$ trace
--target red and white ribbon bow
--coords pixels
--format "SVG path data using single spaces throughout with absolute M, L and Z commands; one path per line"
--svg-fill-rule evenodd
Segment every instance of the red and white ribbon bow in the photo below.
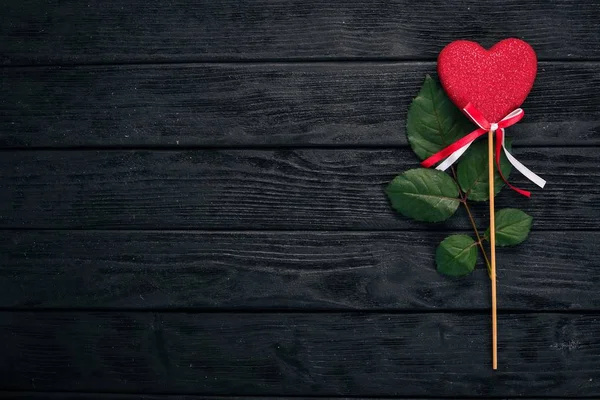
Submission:
M 509 162 L 520 172 L 531 181 L 541 188 L 545 187 L 546 181 L 527 168 L 512 155 L 508 151 L 505 146 L 505 133 L 504 129 L 517 123 L 524 117 L 524 111 L 520 108 L 514 110 L 497 123 L 492 123 L 488 122 L 481 112 L 470 103 L 465 106 L 463 111 L 479 128 L 470 133 L 422 162 L 422 166 L 428 168 L 443 160 L 445 160 L 435 168 L 439 170 L 444 171 L 452 165 L 469 147 L 477 138 L 487 133 L 491 130 L 496 133 L 495 161 L 498 172 L 506 184 L 512 189 L 525 196 L 530 197 L 530 192 L 517 188 L 509 183 L 504 177 L 500 168 L 500 157 L 502 149 Z

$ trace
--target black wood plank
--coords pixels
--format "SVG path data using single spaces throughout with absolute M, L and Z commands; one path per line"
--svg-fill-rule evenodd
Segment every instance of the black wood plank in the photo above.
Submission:
M 271 400 L 275 399 L 284 400 L 381 400 L 393 399 L 412 400 L 422 399 L 435 400 L 441 400 L 449 398 L 419 397 L 420 398 L 407 397 L 387 397 L 383 398 L 369 397 L 331 397 L 309 396 L 305 397 L 301 396 L 288 397 L 282 396 L 221 396 L 187 395 L 141 394 L 88 393 L 59 392 L 4 391 L 0 391 L 0 398 L 7 400 L 23 400 L 21 399 L 34 400 L 50 399 L 71 400 L 95 399 L 104 400 L 131 400 L 135 399 L 140 400 Z M 540 397 L 503 397 L 502 400 L 540 400 Z M 571 400 L 590 399 L 588 398 L 578 398 L 570 397 Z M 465 398 L 462 400 L 470 400 L 474 398 Z
M 499 371 L 493 372 L 490 365 L 490 330 L 488 314 L 325 314 L 281 313 L 231 314 L 209 313 L 35 313 L 5 312 L 0 314 L 1 386 L 9 390 L 51 390 L 232 395 L 238 394 L 255 395 L 447 396 L 450 392 L 454 396 L 600 396 L 600 350 L 600 314 L 501 314 L 499 321 Z
M 80 63 L 197 60 L 289 59 L 372 58 L 434 58 L 444 45 L 459 38 L 476 40 L 488 46 L 505 37 L 514 36 L 526 39 L 533 45 L 541 58 L 580 59 L 600 57 L 598 21 L 600 17 L 600 7 L 597 1 L 585 0 L 574 3 L 570 0 L 534 1 L 503 0 L 493 2 L 436 0 L 418 4 L 407 0 L 371 2 L 338 0 L 325 3 L 317 0 L 267 1 L 263 0 L 240 2 L 236 0 L 212 1 L 179 0 L 172 2 L 156 0 L 134 0 L 125 2 L 36 0 L 2 1 L 0 13 L 4 22 L 0 25 L 0 64 L 54 63 Z
M 299 150 L 110 151 L 4 151 L 0 160 L 0 228 L 67 228 L 190 229 L 365 230 L 470 228 L 466 218 L 458 216 L 440 224 L 418 223 L 395 214 L 388 203 L 382 188 L 399 172 L 418 166 L 418 160 L 409 149 L 357 150 L 305 149 Z M 598 229 L 600 178 L 598 171 L 600 156 L 596 148 L 538 148 L 514 152 L 520 159 L 550 182 L 544 190 L 534 189 L 531 200 L 505 189 L 498 197 L 497 208 L 510 206 L 524 209 L 535 218 L 534 229 Z M 523 178 L 515 174 L 511 181 L 519 185 L 526 185 Z M 485 218 L 486 206 L 482 203 L 476 214 Z
M 417 93 L 426 73 L 435 73 L 435 63 L 413 62 L 409 63 L 237 64 L 202 64 L 138 66 L 5 69 L 0 76 L 0 147 L 29 146 L 62 147 L 77 146 L 230 146 L 368 145 L 403 146 L 407 144 L 405 130 L 407 107 Z M 524 106 L 526 118 L 508 131 L 520 145 L 581 145 L 600 144 L 600 92 L 600 63 L 541 63 L 537 83 Z
M 43 399 L 53 400 L 57 399 L 62 400 L 83 400 L 87 399 L 100 400 L 268 400 L 264 397 L 242 397 L 220 396 L 184 395 L 140 394 L 108 393 L 90 393 L 56 392 L 10 391 L 0 391 L 0 397 L 4 400 L 45 400 Z M 323 398 L 323 400 L 331 400 L 328 398 Z
M 297 396 L 292 397 L 278 396 L 220 396 L 186 395 L 144 394 L 86 393 L 58 392 L 38 392 L 24 391 L 20 392 L 0 390 L 0 397 L 4 400 L 23 400 L 21 399 L 34 400 L 50 399 L 71 400 L 95 399 L 102 400 L 187 400 L 273 400 L 273 399 L 286 400 L 368 400 L 366 399 L 380 400 L 376 398 L 342 397 L 325 397 L 311 396 L 307 397 Z M 414 398 L 396 397 L 405 400 L 418 400 Z M 443 400 L 440 398 L 427 398 L 430 400 Z M 521 400 L 527 400 L 527 398 L 518 397 Z
M 170 309 L 296 309 L 313 310 L 348 309 L 372 310 L 401 309 L 489 309 L 489 278 L 481 260 L 472 277 L 449 279 L 435 272 L 434 260 L 435 248 L 448 232 L 349 232 L 337 233 L 315 232 L 189 232 L 46 231 L 42 232 L 0 232 L 0 307 Z M 600 265 L 599 232 L 534 232 L 523 246 L 498 250 L 498 288 L 500 309 L 521 310 L 600 309 Z

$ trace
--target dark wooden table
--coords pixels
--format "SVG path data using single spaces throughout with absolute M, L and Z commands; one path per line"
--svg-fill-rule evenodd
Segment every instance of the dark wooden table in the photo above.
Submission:
M 426 398 L 501 397 L 600 397 L 600 5 L 596 0 L 570 1 L 319 1 L 65 0 L 5 0 L 0 7 L 0 398 L 105 399 L 193 399 L 203 396 L 326 396 Z M 526 245 L 499 251 L 499 372 L 491 372 L 489 280 L 482 265 L 467 279 L 448 279 L 436 273 L 433 261 L 435 245 L 449 233 L 469 229 L 461 215 L 441 225 L 419 224 L 393 214 L 381 188 L 398 172 L 418 166 L 404 135 L 406 111 L 427 73 L 435 73 L 437 52 L 450 41 L 466 37 L 488 46 L 510 35 L 530 41 L 540 59 L 538 80 L 524 107 L 527 117 L 510 131 L 516 155 L 550 182 L 527 200 L 505 190 L 497 199 L 498 207 L 516 206 L 534 216 L 534 228 Z M 513 182 L 527 186 L 524 179 L 513 173 Z M 481 226 L 485 225 L 485 208 L 480 208 Z

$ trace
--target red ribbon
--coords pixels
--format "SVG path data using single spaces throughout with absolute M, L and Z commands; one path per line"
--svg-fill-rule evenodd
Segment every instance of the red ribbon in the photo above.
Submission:
M 470 103 L 464 107 L 463 111 L 479 128 L 470 133 L 437 153 L 428 158 L 421 163 L 422 166 L 428 168 L 447 158 L 460 149 L 468 145 L 481 136 L 489 132 L 490 130 L 496 133 L 495 152 L 495 162 L 498 172 L 505 183 L 512 189 L 522 195 L 530 198 L 530 192 L 511 185 L 503 175 L 500 166 L 500 157 L 505 135 L 504 129 L 517 123 L 523 118 L 524 114 L 523 109 L 516 109 L 510 113 L 497 123 L 491 123 L 484 117 L 485 116 Z

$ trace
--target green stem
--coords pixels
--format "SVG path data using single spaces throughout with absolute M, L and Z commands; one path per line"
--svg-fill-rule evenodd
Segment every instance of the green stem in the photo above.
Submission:
M 475 221 L 468 204 L 466 194 L 464 194 L 460 188 L 460 186 L 457 181 L 457 177 L 456 172 L 453 165 L 451 168 L 454 179 L 459 189 L 459 193 L 461 200 L 461 202 L 464 206 L 467 212 L 470 222 L 472 226 L 479 246 L 482 252 L 487 268 L 489 277 L 491 277 L 491 266 L 487 254 L 483 245 L 483 239 L 480 235 L 476 225 Z

